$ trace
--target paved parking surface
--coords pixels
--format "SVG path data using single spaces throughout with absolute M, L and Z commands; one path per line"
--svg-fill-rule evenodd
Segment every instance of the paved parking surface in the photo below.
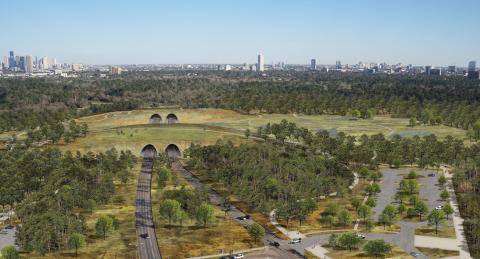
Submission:
M 15 228 L 11 229 L 7 229 L 3 230 L 2 228 L 2 232 L 5 231 L 8 233 L 4 234 L 0 234 L 0 249 L 1 249 L 6 246 L 10 245 L 14 245 L 15 238 L 15 234 L 16 230 Z

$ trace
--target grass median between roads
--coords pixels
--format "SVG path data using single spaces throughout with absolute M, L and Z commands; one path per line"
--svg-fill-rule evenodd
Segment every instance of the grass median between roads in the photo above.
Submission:
M 459 256 L 459 251 L 455 251 L 439 249 L 435 248 L 427 248 L 417 247 L 417 249 L 423 253 L 423 254 L 429 258 L 442 258 L 455 256 Z
M 214 209 L 215 222 L 205 227 L 197 225 L 193 219 L 189 220 L 182 225 L 178 225 L 168 226 L 168 222 L 159 216 L 159 211 L 162 195 L 162 191 L 157 188 L 157 180 L 155 174 L 152 181 L 152 202 L 154 219 L 155 219 L 157 237 L 163 258 L 183 258 L 218 254 L 238 251 L 250 249 L 250 248 L 262 246 L 261 242 L 254 243 L 254 241 L 249 235 L 246 229 L 238 224 L 234 219 L 227 215 L 215 204 Z M 171 189 L 179 188 L 183 185 L 187 188 L 194 188 L 177 173 L 173 172 L 177 175 L 178 183 L 176 187 L 171 184 L 164 188 Z
M 361 247 L 359 249 L 351 250 L 353 251 L 345 250 L 337 250 L 330 247 L 326 247 L 329 251 L 326 255 L 332 258 L 333 259 L 342 259 L 346 258 L 350 259 L 373 258 L 380 258 L 377 256 L 378 257 L 365 255 L 361 248 L 366 243 L 366 241 L 362 241 L 359 247 Z M 412 258 L 410 255 L 401 248 L 397 246 L 393 246 L 392 249 L 391 253 L 387 254 L 384 258 Z

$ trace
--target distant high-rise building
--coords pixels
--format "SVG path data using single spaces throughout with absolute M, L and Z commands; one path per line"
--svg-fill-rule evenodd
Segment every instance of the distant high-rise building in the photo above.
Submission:
M 32 57 L 27 55 L 26 57 L 25 55 L 24 68 L 25 73 L 32 73 L 33 71 L 33 62 Z
M 433 68 L 431 69 L 430 70 L 429 75 L 435 76 L 439 76 L 443 73 L 440 73 L 443 71 L 439 68 Z
M 9 60 L 7 56 L 4 56 L 2 62 L 2 69 L 5 70 L 9 68 Z
M 476 71 L 476 61 L 470 61 L 468 64 L 468 73 L 467 77 L 468 79 L 472 79 L 476 80 L 479 79 L 479 71 Z
M 470 61 L 468 64 L 468 72 L 475 71 L 476 71 L 476 61 Z
M 430 75 L 430 74 L 432 67 L 433 66 L 425 66 L 425 74 Z
M 312 70 L 316 70 L 317 69 L 316 64 L 316 59 L 311 59 L 310 69 Z
M 261 72 L 264 71 L 264 58 L 263 54 L 259 54 L 258 57 L 257 67 L 257 71 Z
M 341 69 L 342 68 L 341 61 L 336 61 L 336 69 Z
M 450 73 L 455 73 L 456 71 L 456 66 L 448 66 L 447 71 Z
M 110 73 L 113 75 L 120 75 L 122 71 L 123 70 L 119 67 L 112 66 L 110 69 Z
M 15 60 L 14 51 L 10 51 L 9 62 L 9 68 L 14 68 L 15 66 Z
M 48 59 L 50 59 L 46 56 L 42 58 L 41 57 L 40 64 L 40 69 L 43 70 L 48 70 L 49 68 L 49 64 Z
M 23 70 L 24 70 L 25 66 L 25 57 L 23 56 L 19 56 L 18 59 L 17 64 L 17 68 Z

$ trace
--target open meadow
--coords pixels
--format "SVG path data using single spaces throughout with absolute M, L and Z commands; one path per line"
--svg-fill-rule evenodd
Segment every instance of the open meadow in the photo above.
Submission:
M 180 123 L 199 124 L 203 124 L 241 130 L 249 129 L 254 131 L 259 127 L 264 126 L 268 123 L 278 123 L 284 119 L 291 122 L 295 122 L 298 126 L 307 128 L 313 131 L 326 130 L 333 134 L 343 132 L 350 135 L 359 136 L 363 134 L 371 135 L 381 133 L 387 136 L 398 134 L 402 136 L 409 137 L 416 135 L 423 136 L 434 134 L 440 138 L 444 138 L 448 135 L 458 138 L 464 139 L 466 134 L 464 130 L 443 125 L 431 126 L 426 126 L 418 125 L 414 127 L 408 127 L 409 119 L 393 118 L 386 116 L 376 116 L 372 119 L 354 119 L 345 116 L 329 115 L 274 114 L 244 114 L 229 110 L 219 109 L 176 109 L 168 108 L 162 109 L 148 109 L 101 114 L 77 119 L 77 122 L 88 124 L 91 131 L 95 131 L 124 126 L 144 124 L 148 124 L 150 116 L 156 113 L 160 114 L 164 123 L 168 114 L 173 113 L 177 116 Z

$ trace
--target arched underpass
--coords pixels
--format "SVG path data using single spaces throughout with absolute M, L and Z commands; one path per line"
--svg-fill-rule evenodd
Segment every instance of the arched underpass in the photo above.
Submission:
M 141 150 L 140 154 L 143 160 L 140 173 L 137 184 L 136 203 L 135 222 L 138 244 L 138 248 L 139 258 L 142 259 L 161 258 L 160 250 L 158 245 L 153 218 L 151 203 L 151 183 L 153 166 L 154 160 L 157 154 L 157 150 L 153 144 L 147 144 Z
M 175 114 L 171 113 L 167 115 L 166 120 L 167 118 L 167 123 L 170 124 L 178 123 L 178 118 Z
M 173 159 L 177 159 L 181 157 L 181 152 L 177 145 L 173 144 L 169 144 L 165 149 L 165 152 L 169 158 Z
M 153 158 L 157 155 L 157 151 L 155 147 L 151 144 L 146 144 L 142 149 L 140 153 L 141 157 L 146 158 Z
M 150 125 L 151 124 L 158 124 L 162 122 L 162 117 L 158 114 L 152 114 L 149 120 Z

